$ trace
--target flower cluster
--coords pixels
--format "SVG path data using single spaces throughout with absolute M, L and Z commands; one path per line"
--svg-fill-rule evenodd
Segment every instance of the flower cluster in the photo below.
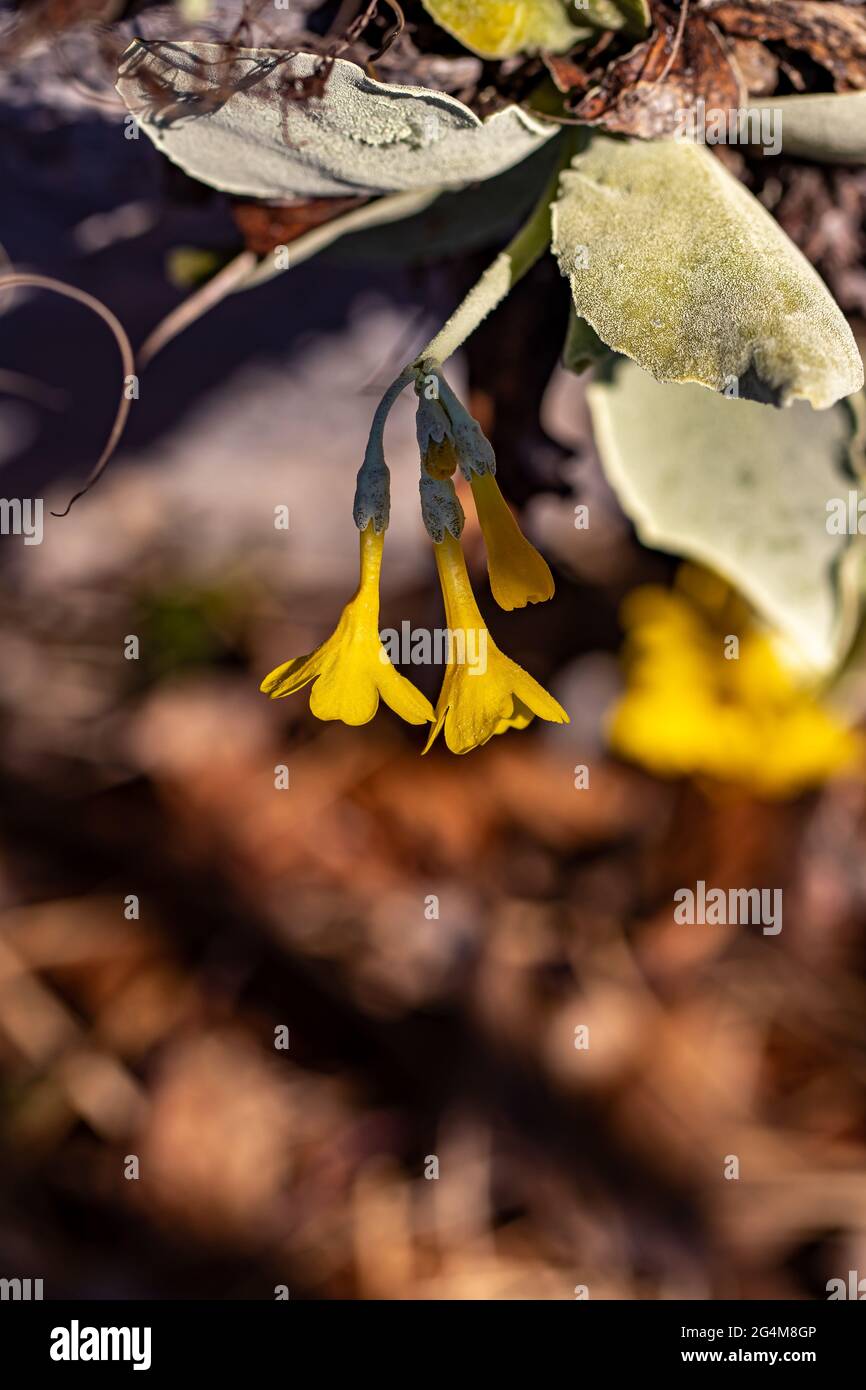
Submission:
M 732 784 L 763 797 L 790 797 L 833 778 L 863 768 L 863 741 L 819 695 L 808 680 L 786 661 L 775 635 L 756 626 L 746 606 L 718 576 L 688 565 L 681 567 L 674 591 L 648 584 L 630 592 L 621 613 L 626 632 L 626 690 L 612 712 L 608 732 L 612 749 L 658 776 L 705 778 L 711 784 Z M 724 659 L 725 633 L 738 633 L 736 659 Z
M 425 753 L 442 730 L 449 750 L 462 755 L 511 728 L 523 728 L 536 716 L 555 723 L 569 722 L 566 712 L 535 679 L 495 647 L 473 595 L 461 541 L 465 515 L 451 477 L 459 467 L 471 490 L 486 548 L 489 579 L 495 601 L 507 611 L 551 598 L 555 588 L 549 567 L 521 531 L 497 484 L 495 458 L 490 442 L 448 385 L 437 362 L 427 361 L 397 380 L 378 406 L 356 488 L 353 517 L 360 533 L 360 577 L 357 591 L 345 607 L 333 635 L 312 653 L 284 663 L 266 677 L 260 689 L 272 698 L 282 698 L 313 682 L 309 707 L 318 718 L 356 725 L 368 722 L 376 713 L 380 697 L 399 715 L 412 724 L 432 723 Z M 435 710 L 421 692 L 392 666 L 379 634 L 379 580 L 389 512 L 389 474 L 383 450 L 384 424 L 392 403 L 411 379 L 418 399 L 416 425 L 421 460 L 420 491 L 422 518 L 433 545 L 448 630 L 459 639 L 450 653 Z M 455 658 L 453 650 L 485 650 L 484 671 Z

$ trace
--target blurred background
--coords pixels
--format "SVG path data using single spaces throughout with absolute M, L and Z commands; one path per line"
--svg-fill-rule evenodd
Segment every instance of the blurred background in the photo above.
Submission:
M 501 615 L 489 599 L 479 535 L 466 528 L 475 586 L 495 639 L 566 704 L 571 726 L 533 728 L 456 759 L 384 710 L 363 730 L 315 723 L 303 695 L 270 704 L 257 691 L 266 671 L 324 640 L 357 580 L 353 485 L 378 394 L 460 299 L 499 242 L 430 254 L 447 227 L 436 209 L 411 239 L 359 234 L 255 291 L 232 296 L 175 340 L 145 369 L 122 447 L 99 486 L 61 519 L 54 517 L 89 471 L 109 430 L 122 376 L 114 342 L 96 316 L 49 293 L 17 291 L 0 302 L 0 456 L 3 496 L 46 498 L 44 543 L 2 538 L 0 726 L 0 1276 L 43 1278 L 46 1298 L 271 1298 L 444 1299 L 826 1298 L 826 1281 L 866 1267 L 866 793 L 860 767 L 765 800 L 746 784 L 654 775 L 611 751 L 609 721 L 623 690 L 621 603 L 637 586 L 673 583 L 676 561 L 641 547 L 603 480 L 591 438 L 582 382 L 557 366 L 567 307 L 554 262 L 541 263 L 475 338 L 451 375 L 497 443 L 502 487 L 557 570 L 557 597 L 542 609 Z M 129 141 L 90 32 L 54 38 L 0 64 L 0 243 L 12 264 L 64 279 L 105 301 L 138 344 L 188 293 L 198 265 L 212 271 L 244 247 L 235 206 L 172 169 L 145 139 Z M 419 519 L 412 401 L 400 401 L 388 429 L 394 500 L 383 578 L 382 627 L 443 625 L 431 549 Z M 777 198 L 845 278 L 848 311 L 863 312 L 863 175 L 784 172 Z M 674 924 L 672 894 L 696 883 L 784 889 L 784 930 Z M 442 671 L 415 667 L 408 673 L 435 700 Z M 157 36 L 164 11 L 145 10 L 140 31 Z M 575 504 L 589 506 L 589 529 L 574 529 Z M 273 527 L 278 505 L 290 510 L 289 531 Z

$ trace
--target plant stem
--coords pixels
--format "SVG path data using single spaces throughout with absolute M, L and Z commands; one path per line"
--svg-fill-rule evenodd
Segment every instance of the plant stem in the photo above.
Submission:
M 550 208 L 557 195 L 560 174 L 573 152 L 572 142 L 567 135 L 562 137 L 560 157 L 542 194 L 527 220 L 505 248 L 489 266 L 442 328 L 411 364 L 416 369 L 429 358 L 442 364 L 461 346 L 493 309 L 499 305 L 518 282 L 534 265 L 549 245 L 551 236 Z
M 568 131 L 560 137 L 560 156 L 542 194 L 525 223 L 482 275 L 441 329 L 416 358 L 404 368 L 385 393 L 376 411 L 370 433 L 369 449 L 375 438 L 381 439 L 388 414 L 402 391 L 416 376 L 421 366 L 430 360 L 440 365 L 457 350 L 537 261 L 551 242 L 551 205 L 557 196 L 560 173 L 569 162 L 585 132 L 578 132 Z

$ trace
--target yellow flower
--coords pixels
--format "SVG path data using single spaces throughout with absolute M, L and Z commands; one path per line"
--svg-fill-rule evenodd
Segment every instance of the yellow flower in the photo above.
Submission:
M 862 753 L 861 740 L 829 708 L 821 704 L 807 681 L 782 661 L 774 636 L 755 627 L 742 603 L 731 607 L 730 590 L 714 577 L 684 567 L 675 592 L 648 585 L 630 593 L 622 612 L 626 629 L 627 689 L 612 713 L 608 735 L 613 749 L 660 776 L 700 776 L 744 787 L 760 795 L 785 797 L 798 793 L 852 767 Z M 739 658 L 725 659 L 725 640 L 730 633 L 739 636 Z
M 438 364 L 431 361 L 425 364 L 423 380 L 437 382 L 436 397 L 430 401 L 420 390 L 416 426 L 422 459 L 422 469 L 432 478 L 443 480 L 453 472 L 453 460 L 459 463 L 462 474 L 471 487 L 487 553 L 488 572 L 494 599 L 506 611 L 549 600 L 554 594 L 554 581 L 547 563 L 523 534 L 496 481 L 495 452 L 479 423 L 467 410 L 446 381 Z
M 283 698 L 313 681 L 309 708 L 320 720 L 340 720 L 349 725 L 362 725 L 373 719 L 381 698 L 408 723 L 421 724 L 432 720 L 435 716 L 429 701 L 391 664 L 379 638 L 379 581 L 385 532 L 377 534 L 371 521 L 360 534 L 360 578 L 357 592 L 346 605 L 332 636 L 312 653 L 285 663 L 270 673 L 261 684 L 261 691 L 273 698 Z
M 524 728 L 535 715 L 555 723 L 569 722 L 567 713 L 524 669 L 501 653 L 489 635 L 474 598 L 461 545 L 447 530 L 442 541 L 433 546 L 444 598 L 448 628 L 456 648 L 473 659 L 454 659 L 452 647 L 437 705 L 434 725 L 424 752 L 428 751 L 443 726 L 447 747 L 454 753 L 464 754 L 510 728 Z
M 497 604 L 506 611 L 549 600 L 554 594 L 554 582 L 549 566 L 532 544 L 526 539 L 502 494 L 492 472 L 479 473 L 471 472 L 470 483 L 487 552 L 488 570 L 492 593 Z

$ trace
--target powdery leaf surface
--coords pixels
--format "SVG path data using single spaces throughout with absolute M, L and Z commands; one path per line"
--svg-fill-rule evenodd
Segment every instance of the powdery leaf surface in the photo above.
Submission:
M 482 122 L 468 107 L 446 93 L 376 82 L 354 63 L 336 59 L 320 95 L 292 96 L 293 84 L 311 80 L 320 71 L 322 59 L 306 52 L 288 56 L 268 49 L 227 50 L 218 44 L 134 42 L 123 57 L 117 88 L 129 109 L 156 146 L 190 175 L 222 191 L 253 197 L 287 200 L 358 193 L 383 194 L 431 187 L 452 188 L 492 176 L 516 164 L 556 134 L 556 128 L 511 105 Z
M 661 381 L 694 382 L 721 392 L 737 382 L 740 395 L 786 404 L 803 397 L 820 409 L 862 388 L 863 365 L 849 325 L 820 278 L 767 212 L 705 148 L 683 141 L 621 141 L 597 134 L 563 174 L 552 212 L 554 252 L 570 281 L 576 310 L 613 349 L 632 358 Z
M 644 543 L 707 564 L 732 583 L 793 642 L 804 660 L 818 671 L 832 670 L 850 640 L 854 603 L 852 537 L 827 532 L 827 500 L 847 497 L 854 484 L 849 459 L 854 431 L 854 413 L 844 404 L 820 413 L 800 401 L 784 412 L 753 402 L 725 398 L 694 387 L 660 384 L 630 361 L 622 361 L 609 381 L 594 384 L 587 390 L 597 444 L 607 477 Z

